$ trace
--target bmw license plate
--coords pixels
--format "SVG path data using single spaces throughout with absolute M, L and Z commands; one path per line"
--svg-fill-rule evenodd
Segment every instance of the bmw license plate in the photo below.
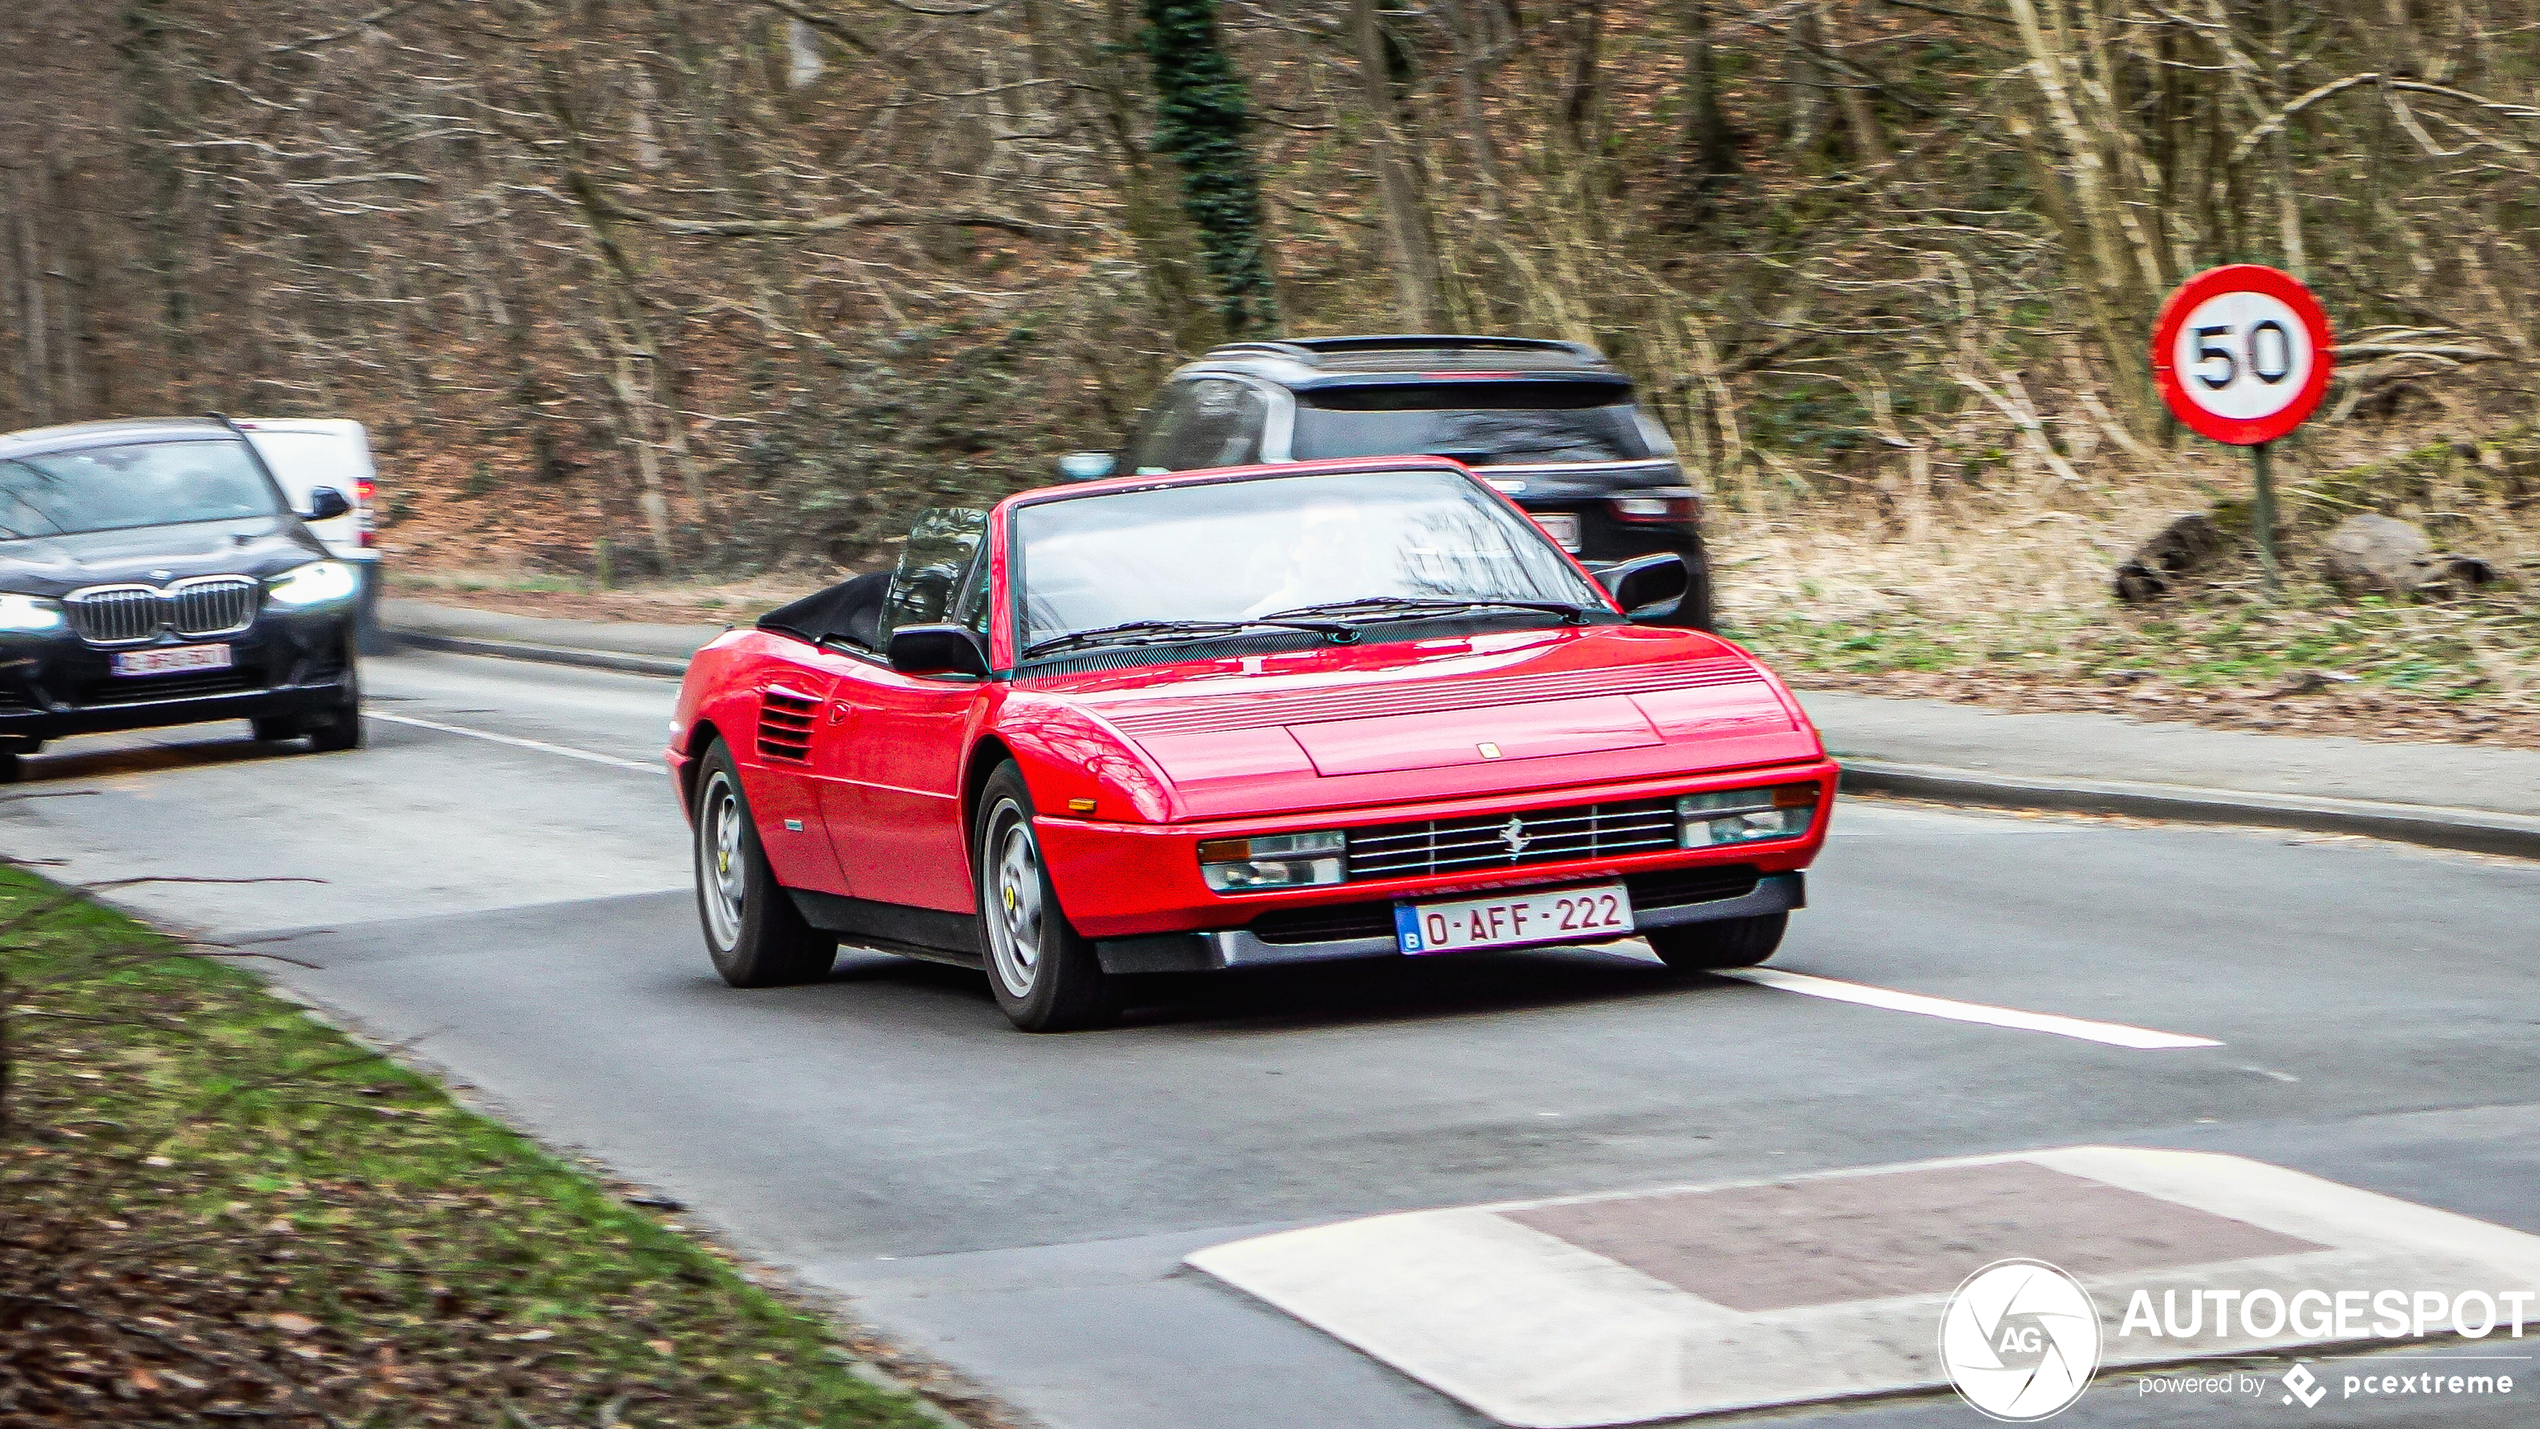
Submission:
M 1525 893 L 1492 898 L 1394 906 L 1398 945 L 1403 954 L 1422 955 L 1492 947 L 1602 940 L 1628 935 L 1636 928 L 1626 886 L 1618 884 Z
M 229 668 L 233 664 L 230 644 L 219 643 L 116 652 L 112 658 L 112 672 L 118 676 L 146 676 L 181 672 Z
M 1581 517 L 1572 513 L 1550 512 L 1529 512 L 1532 518 L 1563 550 L 1575 554 L 1581 550 Z

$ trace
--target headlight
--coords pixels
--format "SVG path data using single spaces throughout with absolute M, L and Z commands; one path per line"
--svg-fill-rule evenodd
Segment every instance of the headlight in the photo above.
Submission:
M 1343 883 L 1346 836 L 1337 830 L 1306 833 L 1205 841 L 1197 845 L 1203 878 L 1213 891 L 1228 892 Z
M 342 599 L 354 594 L 358 586 L 358 577 L 348 565 L 334 561 L 318 561 L 293 569 L 269 582 L 269 597 L 278 605 L 304 607 Z
M 40 632 L 63 628 L 67 624 L 64 609 L 59 601 L 22 594 L 0 593 L 0 631 Z
M 1731 790 L 1682 796 L 1677 801 L 1681 845 L 1693 848 L 1798 837 L 1809 832 L 1821 793 L 1816 783 L 1802 783 Z

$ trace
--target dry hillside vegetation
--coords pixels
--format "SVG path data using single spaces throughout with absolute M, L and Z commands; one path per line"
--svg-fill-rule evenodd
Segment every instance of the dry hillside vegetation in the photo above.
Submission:
M 912 508 L 1037 483 L 1059 451 L 1113 442 L 1171 363 L 1224 335 L 1444 328 L 1585 338 L 1617 355 L 1673 430 L 1719 535 L 1730 619 L 1780 657 L 1844 671 L 1959 670 L 2060 689 L 2135 667 L 2224 691 L 2334 674 L 2523 719 L 2534 713 L 2540 511 L 2532 447 L 2540 7 L 2527 0 L 1575 0 L 982 0 L 274 0 L 28 0 L 9 11 L 0 145 L 0 423 L 201 407 L 359 415 L 385 447 L 392 552 L 407 567 L 506 570 L 570 581 L 812 575 L 883 558 Z M 2180 509 L 2237 508 L 2246 462 L 2174 431 L 2149 391 L 2142 348 L 2158 299 L 2185 274 L 2235 259 L 2285 265 L 2317 288 L 2341 327 L 2340 377 L 2319 420 L 2281 453 L 2295 579 L 2269 599 L 2236 561 L 2158 608 L 2115 609 L 2108 570 Z M 2504 577 L 2465 600 L 2356 603 L 2317 585 L 2308 560 L 2328 522 L 2359 509 L 2407 516 Z

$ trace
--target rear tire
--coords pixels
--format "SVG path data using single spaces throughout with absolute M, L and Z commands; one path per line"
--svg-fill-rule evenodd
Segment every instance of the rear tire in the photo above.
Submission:
M 768 866 L 730 752 L 718 739 L 700 762 L 693 818 L 696 888 L 701 926 L 714 968 L 727 984 L 739 988 L 761 988 L 817 981 L 827 975 L 836 961 L 837 939 L 810 927 Z
M 1651 947 L 1669 968 L 1683 973 L 1756 966 L 1771 958 L 1783 939 L 1788 919 L 1787 912 L 1647 930 L 1644 935 Z
M 1101 971 L 1095 947 L 1068 924 L 1039 851 L 1029 791 L 1017 767 L 1009 761 L 992 773 L 981 794 L 975 824 L 974 862 L 991 988 L 1001 1009 L 1019 1029 L 1029 1032 L 1058 1032 L 1094 1026 L 1106 1021 L 1113 1005 L 1111 980 Z

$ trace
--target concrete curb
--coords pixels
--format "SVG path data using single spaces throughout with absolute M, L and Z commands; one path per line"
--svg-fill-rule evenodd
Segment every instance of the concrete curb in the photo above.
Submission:
M 2540 859 L 2540 819 L 2482 810 L 2130 782 L 2032 778 L 1840 756 L 1844 787 L 1962 805 L 2068 811 L 2360 835 L 2450 849 Z
M 389 627 L 385 633 L 398 645 L 476 655 L 600 669 L 676 679 L 685 675 L 687 660 L 618 652 L 593 650 L 444 634 Z

